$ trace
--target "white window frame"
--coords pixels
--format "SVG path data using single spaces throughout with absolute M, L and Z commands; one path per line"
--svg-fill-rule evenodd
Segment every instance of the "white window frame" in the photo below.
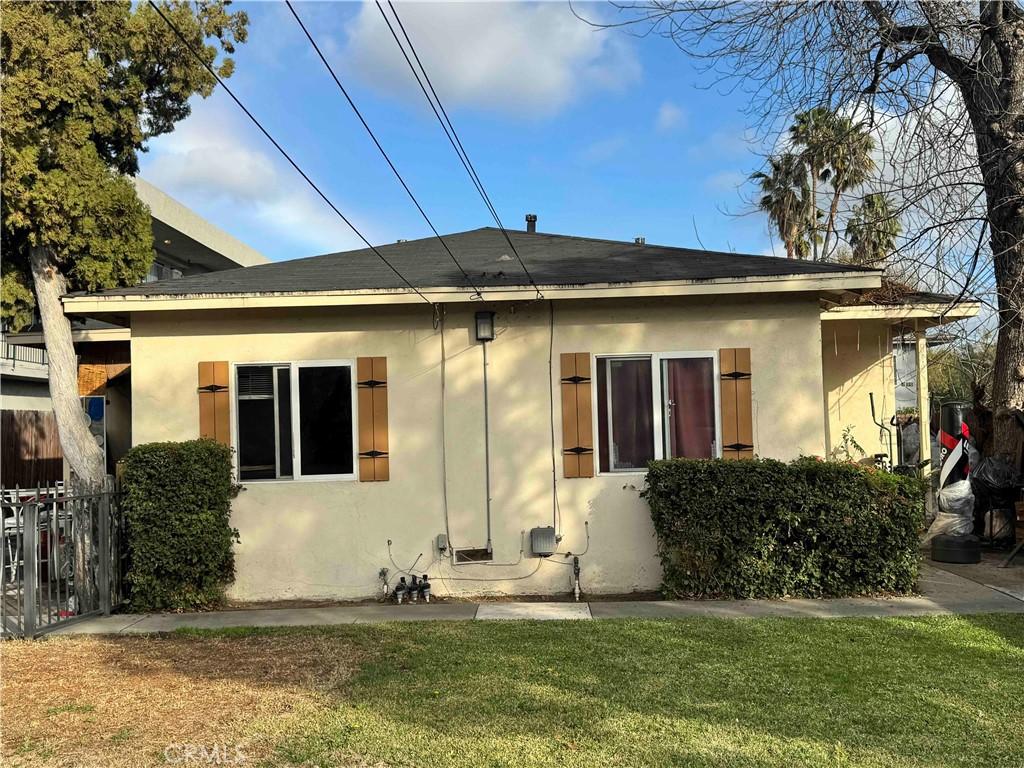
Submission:
M 251 366 L 287 366 L 289 370 L 293 471 L 292 477 L 238 481 L 246 483 L 268 483 L 354 481 L 358 480 L 358 437 L 359 433 L 356 364 L 356 359 L 333 359 L 329 360 L 257 361 L 240 361 L 231 363 L 231 385 L 230 412 L 234 470 L 238 478 L 240 473 L 239 458 L 237 398 L 237 368 Z M 352 430 L 352 472 L 345 474 L 315 475 L 302 475 L 301 468 L 300 409 L 298 383 L 298 369 L 312 367 L 345 367 L 350 367 Z M 275 416 L 279 403 L 277 397 L 277 377 L 275 372 L 274 380 L 275 396 Z M 275 434 L 280 424 L 275 417 Z M 279 463 L 279 455 L 275 460 Z
M 675 359 L 711 358 L 713 364 L 712 383 L 714 402 L 716 435 L 714 457 L 720 459 L 722 455 L 722 434 L 720 392 L 720 363 L 718 350 L 698 350 L 693 351 L 643 352 L 601 353 L 592 355 L 592 395 L 593 433 L 598 444 L 595 454 L 595 475 L 646 475 L 647 469 L 613 469 L 605 471 L 601 469 L 600 454 L 601 450 L 598 417 L 599 399 L 597 369 L 598 361 L 602 359 L 647 359 L 652 367 L 652 426 L 654 442 L 653 460 L 665 459 L 664 405 L 662 397 L 662 360 Z M 612 439 L 611 413 L 608 417 L 608 441 Z M 604 448 L 611 451 L 610 445 Z

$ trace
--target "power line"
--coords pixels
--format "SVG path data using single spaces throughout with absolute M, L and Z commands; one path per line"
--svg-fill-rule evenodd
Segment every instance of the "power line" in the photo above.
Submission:
M 204 67 L 237 105 L 289 163 L 369 249 L 407 286 L 421 298 L 433 307 L 434 303 L 429 299 L 407 279 L 399 271 L 388 259 L 384 257 L 336 206 L 291 157 L 224 82 L 211 66 L 203 59 L 174 24 L 152 0 L 148 0 L 149 6 L 153 8 L 180 40 L 186 48 Z
M 290 0 L 286 0 L 286 4 L 317 54 L 348 103 L 399 182 L 421 215 L 463 276 L 466 281 L 475 292 L 475 298 L 482 298 L 481 291 L 474 283 L 471 277 L 461 265 L 444 239 L 438 231 L 384 149 L 346 89 L 341 82 L 308 29 L 299 16 Z
M 379 0 L 375 0 L 377 6 L 412 73 L 462 164 L 534 289 L 539 298 L 543 296 L 537 284 L 512 241 L 497 212 L 459 137 L 399 16 L 392 2 L 388 0 L 388 4 L 407 44 L 422 74 L 422 78 L 414 65 Z M 424 87 L 423 79 L 428 84 Z M 431 90 L 428 94 L 427 87 Z

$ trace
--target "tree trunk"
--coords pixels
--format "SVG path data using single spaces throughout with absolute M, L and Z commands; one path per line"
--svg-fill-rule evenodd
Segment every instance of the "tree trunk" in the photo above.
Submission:
M 810 210 L 809 214 L 811 218 L 810 224 L 811 230 L 812 260 L 816 262 L 819 260 L 819 253 L 817 237 L 817 226 L 819 209 L 817 207 L 817 182 L 818 170 L 812 166 L 810 168 L 810 179 L 811 201 Z
M 979 62 L 971 76 L 958 83 L 972 123 L 984 183 L 997 295 L 998 330 L 992 395 L 994 454 L 1008 456 L 1018 467 L 1024 455 L 1024 361 L 1024 18 L 1003 3 L 981 3 L 980 15 L 983 30 L 979 52 Z
M 89 430 L 89 419 L 83 410 L 79 399 L 77 360 L 72 339 L 70 322 L 63 312 L 61 298 L 66 290 L 66 280 L 45 248 L 33 247 L 31 253 L 31 266 L 37 304 L 42 320 L 45 345 L 49 361 L 49 387 L 63 453 L 77 481 L 91 488 L 98 486 L 105 476 L 104 453 Z
M 831 201 L 822 250 L 822 259 L 826 261 L 829 257 L 829 246 L 832 234 L 838 243 L 838 235 L 835 231 L 835 222 L 839 205 L 841 192 L 837 189 L 835 190 Z
M 991 246 L 994 256 L 995 275 L 998 293 L 998 316 L 999 328 L 996 347 L 992 400 L 994 439 L 994 453 L 1009 456 L 1017 465 L 1022 461 L 1024 437 L 1024 366 L 1024 263 L 1024 212 L 1019 207 L 1024 199 L 1024 178 L 1019 178 L 1015 189 L 1009 190 L 1003 188 L 990 193 L 988 205 L 992 231 Z

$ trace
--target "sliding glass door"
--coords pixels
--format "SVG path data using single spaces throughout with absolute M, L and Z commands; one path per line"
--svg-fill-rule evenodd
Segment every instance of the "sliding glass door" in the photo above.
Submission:
M 713 357 L 662 357 L 661 362 L 661 389 L 663 420 L 663 449 L 665 458 L 711 458 L 717 456 L 717 442 L 714 361 Z

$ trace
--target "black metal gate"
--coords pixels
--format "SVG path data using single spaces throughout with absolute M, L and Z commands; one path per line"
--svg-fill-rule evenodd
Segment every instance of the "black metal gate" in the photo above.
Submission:
M 35 637 L 71 622 L 98 615 L 108 614 L 122 602 L 122 577 L 124 572 L 123 531 L 120 498 L 116 488 L 110 483 L 93 492 L 68 492 L 60 485 L 50 488 L 4 490 L 1 502 L 3 525 L 0 559 L 0 628 L 6 637 Z

